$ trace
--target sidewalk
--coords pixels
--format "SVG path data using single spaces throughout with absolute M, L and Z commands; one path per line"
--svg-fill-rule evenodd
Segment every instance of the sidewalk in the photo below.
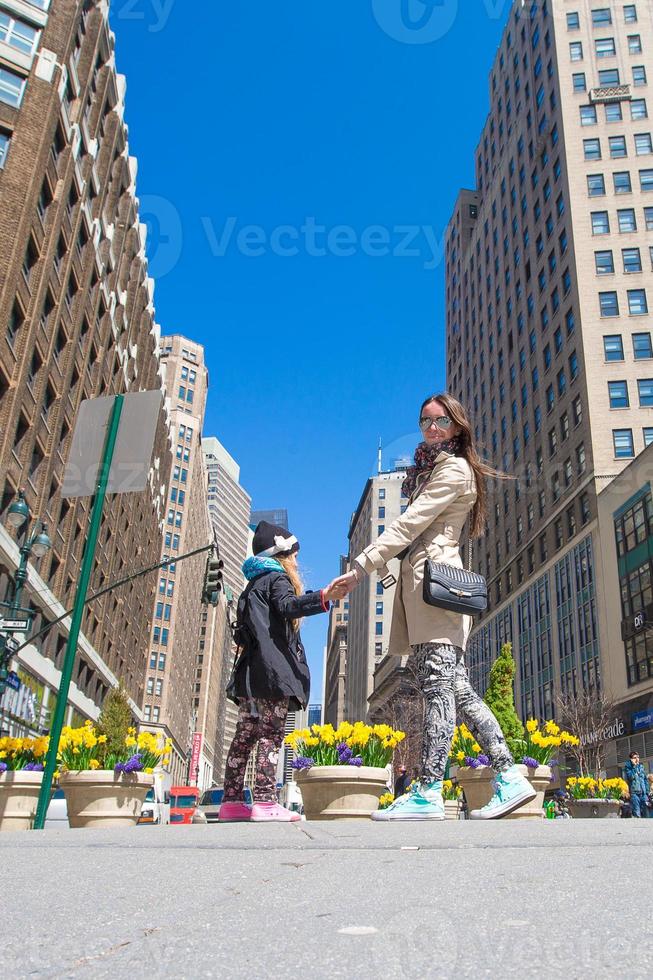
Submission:
M 7 978 L 240 978 L 390 978 L 472 978 L 541 977 L 644 978 L 653 975 L 650 917 L 653 904 L 653 820 L 599 820 L 381 825 L 359 820 L 278 825 L 201 825 L 109 831 L 53 831 L 4 834 L 0 837 L 5 925 L 0 950 L 0 976 Z

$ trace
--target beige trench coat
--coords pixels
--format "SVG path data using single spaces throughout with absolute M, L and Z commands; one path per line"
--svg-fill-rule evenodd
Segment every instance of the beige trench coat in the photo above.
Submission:
M 428 605 L 423 598 L 424 562 L 428 558 L 463 567 L 458 544 L 467 517 L 476 499 L 476 486 L 473 471 L 465 459 L 442 451 L 437 457 L 433 471 L 423 474 L 405 512 L 384 531 L 374 544 L 365 549 L 354 561 L 368 574 L 378 570 L 384 576 L 387 562 L 408 547 L 408 552 L 401 562 L 400 579 L 396 587 L 388 653 L 399 656 L 409 654 L 411 646 L 424 643 L 450 644 L 465 649 L 472 622 L 471 617 Z

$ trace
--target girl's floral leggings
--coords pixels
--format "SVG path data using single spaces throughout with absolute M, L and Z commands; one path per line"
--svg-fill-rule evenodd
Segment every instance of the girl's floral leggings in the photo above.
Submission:
M 227 756 L 223 798 L 225 802 L 242 801 L 246 767 L 253 748 L 258 741 L 253 798 L 257 802 L 276 802 L 276 776 L 279 751 L 283 741 L 289 702 L 287 698 L 279 700 L 257 699 L 253 702 L 249 700 L 240 700 L 236 731 Z
M 425 698 L 425 727 L 423 744 L 421 782 L 435 782 L 443 779 L 453 737 L 457 715 L 466 724 L 489 759 L 495 772 L 501 772 L 513 765 L 513 760 L 500 727 L 494 715 L 470 684 L 462 649 L 451 645 L 427 643 L 413 646 L 410 663 Z

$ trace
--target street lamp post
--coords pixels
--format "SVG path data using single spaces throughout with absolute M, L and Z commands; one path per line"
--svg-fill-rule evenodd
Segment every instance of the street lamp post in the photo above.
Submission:
M 7 523 L 18 532 L 27 523 L 27 532 L 20 548 L 20 561 L 14 577 L 10 602 L 8 592 L 6 601 L 2 605 L 7 609 L 10 621 L 20 618 L 22 592 L 28 577 L 28 560 L 32 554 L 38 558 L 42 558 L 53 545 L 47 533 L 47 526 L 40 518 L 35 521 L 31 534 L 29 533 L 30 511 L 22 489 L 17 496 L 17 500 L 10 505 L 7 515 Z M 4 688 L 8 673 L 7 667 L 12 655 L 5 635 L 0 634 L 0 695 Z M 12 630 L 5 626 L 5 632 L 13 632 L 18 630 Z

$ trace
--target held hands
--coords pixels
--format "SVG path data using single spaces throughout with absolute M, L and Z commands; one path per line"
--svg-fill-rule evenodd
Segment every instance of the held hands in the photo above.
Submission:
M 344 598 L 347 595 L 357 586 L 358 580 L 354 572 L 350 572 L 333 580 L 330 584 L 324 591 L 324 598 L 329 601 L 332 601 Z

